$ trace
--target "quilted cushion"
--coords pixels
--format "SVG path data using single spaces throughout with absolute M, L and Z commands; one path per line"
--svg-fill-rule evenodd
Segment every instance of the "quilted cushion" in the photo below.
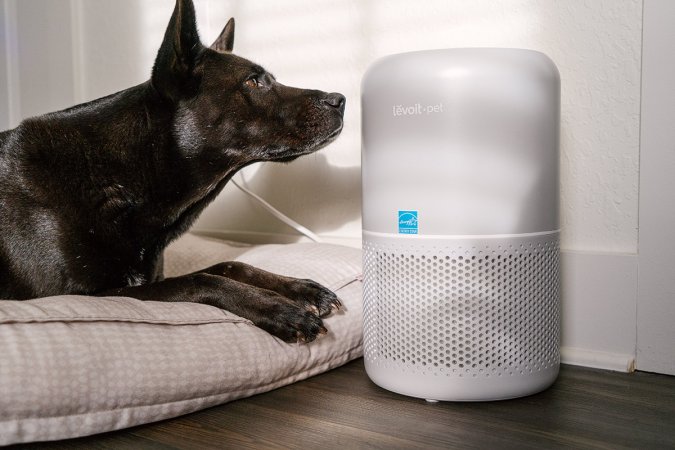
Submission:
M 77 296 L 62 296 L 24 301 L 0 301 L 0 445 L 77 437 L 157 421 L 266 391 L 303 379 L 341 365 L 362 355 L 361 266 L 361 255 L 358 249 L 322 244 L 267 245 L 250 247 L 187 235 L 166 250 L 166 274 L 170 276 L 195 270 L 226 260 L 236 259 L 276 273 L 316 280 L 336 291 L 346 308 L 324 320 L 329 334 L 309 344 L 286 344 L 259 329 L 246 320 L 208 305 L 185 303 L 144 302 L 122 297 L 96 298 Z

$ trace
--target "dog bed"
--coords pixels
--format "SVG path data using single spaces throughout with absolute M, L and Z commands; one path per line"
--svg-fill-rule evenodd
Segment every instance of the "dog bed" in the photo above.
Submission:
M 315 280 L 334 290 L 346 308 L 323 320 L 330 333 L 309 344 L 286 344 L 237 316 L 207 305 L 184 303 L 143 302 L 123 297 L 95 298 L 80 296 L 62 296 L 24 301 L 0 301 L 0 445 L 78 437 L 165 419 L 277 388 L 342 365 L 362 355 L 361 252 L 357 249 L 325 244 L 303 244 L 248 246 L 186 235 L 167 249 L 165 269 L 167 277 L 189 272 L 226 260 L 239 260 L 276 273 Z

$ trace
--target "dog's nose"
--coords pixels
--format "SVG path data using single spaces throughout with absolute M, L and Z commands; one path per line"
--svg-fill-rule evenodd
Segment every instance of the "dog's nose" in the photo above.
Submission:
M 344 110 L 346 99 L 342 94 L 336 93 L 327 94 L 320 100 L 321 104 L 325 105 L 326 107 L 339 109 L 340 110 Z

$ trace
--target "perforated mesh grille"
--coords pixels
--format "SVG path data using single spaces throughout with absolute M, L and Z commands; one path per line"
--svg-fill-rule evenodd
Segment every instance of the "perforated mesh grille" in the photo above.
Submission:
M 559 364 L 559 245 L 557 235 L 507 241 L 487 239 L 473 242 L 451 241 L 446 245 L 427 245 L 421 239 L 414 247 L 364 240 L 364 355 L 369 363 L 411 372 L 418 372 L 455 377 L 497 377 L 519 375 L 543 370 Z

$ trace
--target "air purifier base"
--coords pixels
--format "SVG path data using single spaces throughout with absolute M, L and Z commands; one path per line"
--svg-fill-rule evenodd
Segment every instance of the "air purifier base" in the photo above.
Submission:
M 550 387 L 555 381 L 559 372 L 559 364 L 534 373 L 522 374 L 518 373 L 510 376 L 502 376 L 492 380 L 487 377 L 450 378 L 441 376 L 422 373 L 407 373 L 402 370 L 396 371 L 389 368 L 384 369 L 366 361 L 365 365 L 368 376 L 375 384 L 387 390 L 400 394 L 412 397 L 421 398 L 431 403 L 442 401 L 467 402 L 507 400 L 536 394 Z

